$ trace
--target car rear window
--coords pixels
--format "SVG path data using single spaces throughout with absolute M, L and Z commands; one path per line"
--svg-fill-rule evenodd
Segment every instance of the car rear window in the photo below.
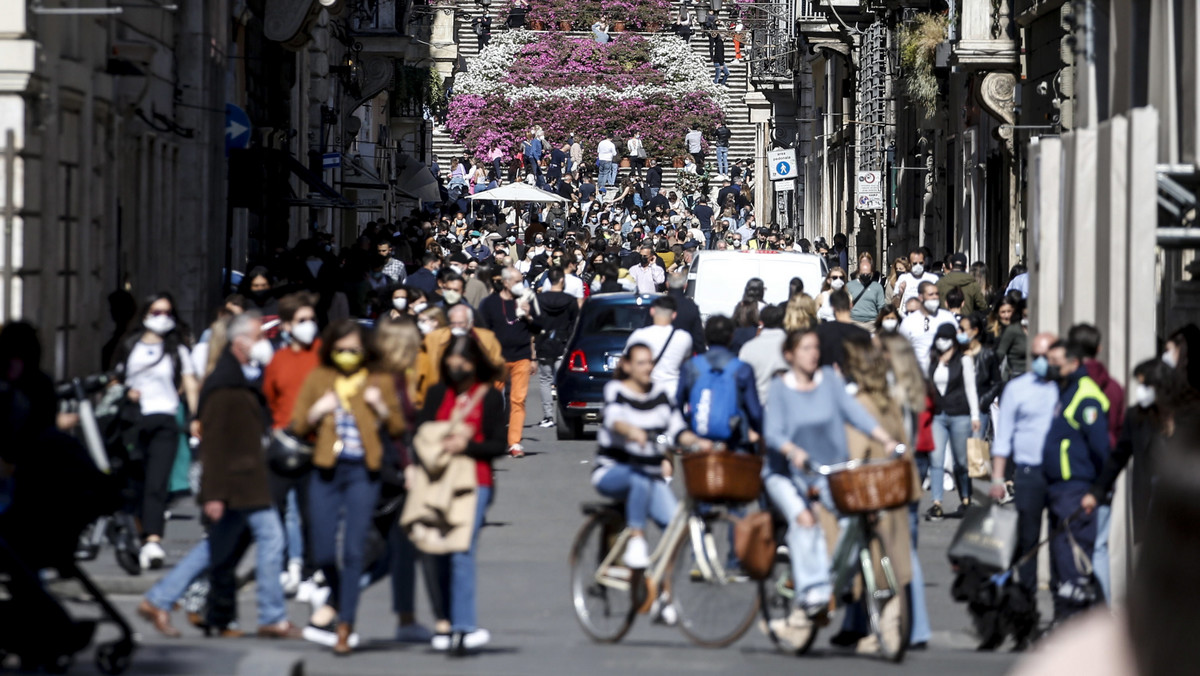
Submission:
M 580 331 L 586 335 L 606 333 L 607 334 L 627 334 L 645 326 L 649 323 L 649 305 L 619 304 L 604 304 L 606 305 L 585 306 L 584 311 L 579 323 Z

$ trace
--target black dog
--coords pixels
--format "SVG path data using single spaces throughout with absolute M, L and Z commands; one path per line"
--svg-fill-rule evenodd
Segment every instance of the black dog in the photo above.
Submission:
M 975 629 L 981 640 L 977 650 L 996 650 L 1009 635 L 1015 639 L 1017 651 L 1026 648 L 1034 637 L 1039 621 L 1035 600 L 1031 592 L 1014 582 L 1010 571 L 999 573 L 993 568 L 985 567 L 971 561 L 959 561 L 958 572 L 951 589 L 952 597 L 957 601 L 966 603 Z

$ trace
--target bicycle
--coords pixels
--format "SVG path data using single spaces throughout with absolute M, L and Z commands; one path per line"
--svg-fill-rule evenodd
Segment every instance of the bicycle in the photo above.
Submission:
M 724 647 L 739 639 L 748 630 L 758 613 L 759 599 L 754 582 L 740 572 L 733 551 L 734 506 L 697 502 L 685 495 L 652 551 L 648 568 L 634 571 L 620 563 L 632 531 L 625 524 L 625 511 L 623 502 L 593 502 L 582 505 L 583 514 L 588 517 L 575 539 L 570 556 L 572 601 L 576 616 L 584 632 L 597 642 L 612 643 L 620 641 L 630 629 L 637 615 L 649 613 L 658 600 L 660 606 L 673 604 L 681 631 L 693 642 L 704 647 Z
M 854 599 L 854 583 L 861 577 L 860 599 L 880 656 L 889 661 L 901 663 L 907 650 L 910 631 L 910 605 L 907 590 L 898 584 L 895 569 L 875 526 L 880 511 L 907 504 L 910 475 L 893 463 L 900 462 L 905 449 L 901 444 L 892 458 L 853 460 L 832 465 L 806 466 L 811 471 L 829 478 L 831 491 L 840 512 L 850 517 L 840 536 L 832 556 L 830 572 L 833 579 L 833 598 L 849 604 Z M 777 546 L 776 560 L 769 576 L 760 582 L 760 603 L 766 634 L 782 649 L 783 643 L 770 627 L 771 620 L 786 617 L 792 608 L 795 595 L 790 558 L 786 545 Z M 818 633 L 815 626 L 804 644 L 792 647 L 796 655 L 805 654 L 811 647 Z M 776 543 L 783 543 L 787 524 L 776 519 Z

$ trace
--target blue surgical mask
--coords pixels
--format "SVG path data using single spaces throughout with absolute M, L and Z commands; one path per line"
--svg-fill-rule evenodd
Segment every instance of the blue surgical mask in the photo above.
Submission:
M 957 341 L 960 345 L 968 345 L 970 342 L 970 337 L 967 333 L 963 332 L 959 332 L 956 337 Z
M 1044 356 L 1038 356 L 1032 361 L 1031 369 L 1035 375 L 1041 379 L 1046 380 L 1048 375 L 1049 367 L 1048 359 Z

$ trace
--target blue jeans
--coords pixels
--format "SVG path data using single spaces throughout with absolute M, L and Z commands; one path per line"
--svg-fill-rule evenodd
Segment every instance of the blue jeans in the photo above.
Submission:
M 210 562 L 210 547 L 207 539 L 202 539 L 157 583 L 145 595 L 146 600 L 155 608 L 165 611 L 171 611 L 176 602 L 182 598 L 188 586 L 208 569 Z
M 256 545 L 256 595 L 258 607 L 258 621 L 260 626 L 278 623 L 287 617 L 285 598 L 280 578 L 285 548 L 283 526 L 277 511 L 272 506 L 256 510 L 226 510 L 225 516 L 209 530 L 209 544 L 211 560 L 211 590 L 208 615 L 210 624 L 219 627 L 226 626 L 236 619 L 236 566 L 240 558 L 239 543 L 244 530 L 248 527 Z
M 1092 559 L 1094 574 L 1104 594 L 1105 603 L 1111 606 L 1111 587 L 1109 557 L 1109 527 L 1111 515 L 1111 505 L 1099 505 L 1095 512 L 1096 532 L 1094 550 Z
M 912 576 L 909 586 L 911 611 L 910 644 L 927 643 L 931 637 L 931 628 L 928 610 L 925 597 L 925 588 L 923 572 L 917 550 L 918 540 L 918 525 L 920 521 L 918 517 L 918 505 L 914 502 L 909 509 L 909 517 L 912 542 L 911 555 Z
M 651 199 L 657 196 L 661 192 L 661 188 L 650 187 L 648 188 Z
M 648 517 L 661 527 L 665 527 L 673 517 L 678 502 L 666 483 L 660 478 L 650 476 L 628 464 L 617 464 L 606 470 L 594 487 L 599 493 L 615 500 L 625 501 L 626 523 L 631 529 L 644 530 Z
M 340 461 L 331 469 L 315 469 L 312 474 L 309 493 L 310 505 L 310 545 L 312 549 L 314 565 L 322 570 L 331 587 L 331 604 L 337 608 L 340 622 L 354 624 L 360 593 L 359 582 L 365 565 L 364 550 L 380 488 L 378 476 L 372 476 L 363 463 L 354 461 Z M 338 568 L 337 544 L 339 525 L 343 525 L 341 569 Z
M 486 513 L 491 501 L 493 488 L 480 486 L 477 492 L 478 499 L 475 526 L 469 551 L 453 553 L 443 559 L 447 561 L 447 574 L 443 579 L 443 596 L 449 599 L 449 617 L 453 632 L 469 633 L 477 630 L 477 555 L 479 535 L 484 523 Z
M 960 497 L 969 500 L 971 493 L 971 485 L 968 473 L 967 460 L 967 440 L 971 433 L 971 420 L 969 415 L 948 415 L 944 413 L 934 414 L 932 423 L 935 448 L 931 455 L 932 466 L 930 479 L 933 501 L 941 503 L 944 491 L 943 478 L 946 444 L 950 444 L 954 460 L 954 473 Z
M 288 492 L 286 514 L 284 522 L 287 544 L 286 548 L 288 561 L 302 561 L 304 557 L 304 547 L 302 531 L 302 524 L 297 499 L 297 492 L 293 490 Z
M 988 433 L 990 421 L 990 414 L 985 412 L 981 411 L 980 416 L 980 428 L 978 432 L 971 434 L 972 438 L 986 439 Z
M 726 146 L 717 145 L 716 148 L 716 153 L 717 169 L 718 173 L 728 176 L 729 172 L 728 152 L 729 148 Z
M 793 479 L 779 474 L 769 474 L 764 481 L 766 491 L 774 507 L 785 517 L 788 528 L 785 538 L 788 546 L 794 582 L 796 607 L 804 610 L 828 604 L 832 593 L 832 581 L 830 575 L 830 556 L 823 532 L 819 524 L 809 527 L 801 527 L 797 522 L 797 517 L 809 507 L 800 494 L 801 489 Z
M 597 190 L 601 191 L 605 190 L 607 186 L 615 185 L 617 172 L 615 163 L 611 161 L 599 160 L 598 167 Z
M 730 75 L 729 70 L 726 65 L 722 63 L 714 64 L 714 84 L 720 85 L 725 83 Z

